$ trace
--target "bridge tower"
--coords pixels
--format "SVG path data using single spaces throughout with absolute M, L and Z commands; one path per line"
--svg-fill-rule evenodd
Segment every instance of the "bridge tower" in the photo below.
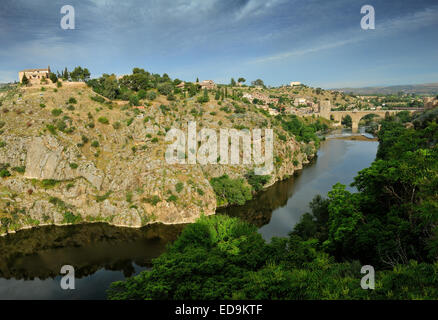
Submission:
M 330 119 L 331 106 L 331 102 L 329 100 L 325 100 L 320 102 L 320 116 L 326 118 L 326 119 Z

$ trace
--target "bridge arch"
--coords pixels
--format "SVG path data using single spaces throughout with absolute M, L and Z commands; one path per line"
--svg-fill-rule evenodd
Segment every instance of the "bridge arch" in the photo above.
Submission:
M 373 114 L 381 118 L 385 118 L 387 116 L 395 114 L 404 110 L 368 110 L 366 111 L 331 111 L 329 115 L 331 120 L 332 119 L 339 124 L 341 124 L 343 118 L 347 116 L 348 115 L 351 117 L 352 121 L 352 129 L 353 131 L 357 131 L 359 127 L 359 123 L 361 119 L 367 115 L 372 114 Z M 415 111 L 410 111 L 411 113 Z

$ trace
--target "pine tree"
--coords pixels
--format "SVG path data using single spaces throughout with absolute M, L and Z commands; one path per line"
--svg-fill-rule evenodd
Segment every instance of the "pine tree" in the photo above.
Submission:
M 63 73 L 63 77 L 61 77 L 65 80 L 68 80 L 69 78 L 69 73 L 67 69 L 67 67 L 65 67 L 65 69 Z

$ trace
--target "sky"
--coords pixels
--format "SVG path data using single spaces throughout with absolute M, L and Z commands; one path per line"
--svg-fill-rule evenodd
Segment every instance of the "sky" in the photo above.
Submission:
M 427 83 L 438 82 L 438 0 L 401 1 L 397 0 L 140 0 L 1 0 L 0 13 L 0 83 L 18 81 L 18 70 L 51 66 L 52 71 L 62 70 L 66 67 L 70 70 L 77 66 L 87 67 L 93 77 L 99 77 L 102 73 L 129 74 L 135 66 L 153 73 L 167 73 L 170 77 L 190 81 L 210 79 L 220 83 L 229 83 L 231 78 L 245 77 L 248 83 L 258 78 L 263 79 L 266 85 L 277 86 L 296 80 L 313 87 L 335 88 Z M 361 25 L 361 9 L 362 5 L 372 5 L 375 11 L 375 30 L 362 30 Z M 60 22 L 64 15 L 60 8 L 71 4 L 75 13 L 75 29 L 62 29 Z

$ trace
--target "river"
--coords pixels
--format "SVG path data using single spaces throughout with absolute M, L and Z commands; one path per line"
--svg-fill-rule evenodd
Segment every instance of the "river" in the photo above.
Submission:
M 163 252 L 167 243 L 174 240 L 185 226 L 181 225 L 167 226 L 156 224 L 141 229 L 119 228 L 98 223 L 61 227 L 44 227 L 21 231 L 0 238 L 0 299 L 105 299 L 105 291 L 111 282 L 124 279 L 151 267 L 151 260 Z M 261 193 L 243 206 L 218 210 L 218 214 L 237 216 L 258 226 L 262 236 L 268 241 L 275 236 L 287 236 L 302 214 L 309 211 L 308 204 L 316 194 L 325 195 L 337 181 L 347 185 L 349 190 L 354 191 L 349 185 L 360 170 L 369 166 L 375 158 L 379 142 L 329 138 L 321 143 L 318 155 L 314 162 L 289 179 L 279 182 Z M 75 267 L 75 290 L 62 290 L 60 286 L 61 275 L 60 270 L 63 265 L 71 265 Z M 348 129 L 331 136 L 349 136 Z

